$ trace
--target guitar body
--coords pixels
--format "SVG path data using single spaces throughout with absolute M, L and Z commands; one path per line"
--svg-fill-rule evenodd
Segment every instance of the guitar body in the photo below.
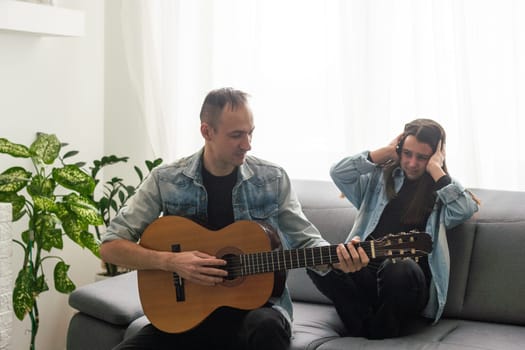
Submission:
M 158 270 L 138 270 L 138 285 L 140 298 L 144 312 L 156 327 L 166 332 L 175 333 L 184 332 L 198 325 L 217 308 L 225 306 L 248 310 L 257 308 L 265 304 L 271 296 L 274 285 L 274 273 L 263 273 L 226 279 L 222 284 L 215 286 L 203 286 L 182 280 L 172 273 Z M 221 230 L 211 231 L 188 219 L 176 216 L 165 216 L 154 221 L 145 231 L 139 244 L 146 248 L 161 251 L 175 251 L 174 247 L 180 251 L 190 251 L 197 250 L 221 258 L 231 255 L 236 255 L 273 250 L 265 227 L 255 222 L 247 221 L 240 221 Z M 177 295 L 176 282 L 182 282 L 182 287 L 177 291 L 182 295 Z

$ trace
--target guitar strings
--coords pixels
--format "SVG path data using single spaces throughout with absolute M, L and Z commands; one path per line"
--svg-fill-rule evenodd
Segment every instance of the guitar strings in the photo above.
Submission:
M 227 270 L 235 276 L 249 275 L 304 267 L 331 264 L 339 262 L 336 251 L 336 246 L 324 246 L 326 247 L 305 248 L 302 255 L 299 250 L 277 251 L 239 255 L 229 259 Z M 401 258 L 413 256 L 414 253 L 405 254 L 401 249 L 399 254 L 392 253 L 396 250 L 389 250 L 390 254 L 384 255 L 385 258 Z M 371 256 L 372 248 L 369 246 L 362 246 L 367 255 Z M 368 265 L 372 267 L 377 267 L 383 262 L 370 261 Z M 315 250 L 322 252 L 316 256 L 313 255 Z
M 338 258 L 335 250 L 336 246 L 326 246 L 324 247 L 309 248 L 303 249 L 304 253 L 300 255 L 299 250 L 277 251 L 248 254 L 237 256 L 235 260 L 228 267 L 228 271 L 238 275 L 247 275 L 254 274 L 311 266 L 321 265 L 338 262 Z M 313 254 L 318 249 L 321 253 L 317 255 Z

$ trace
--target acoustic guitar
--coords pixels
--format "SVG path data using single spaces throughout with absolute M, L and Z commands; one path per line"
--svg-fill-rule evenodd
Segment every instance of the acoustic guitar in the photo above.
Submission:
M 156 328 L 169 333 L 180 333 L 191 329 L 206 319 L 213 311 L 222 306 L 227 306 L 239 309 L 250 310 L 260 307 L 266 303 L 272 295 L 280 295 L 285 285 L 286 271 L 292 269 L 337 263 L 336 245 L 288 250 L 278 249 L 279 245 L 278 235 L 269 225 L 253 221 L 238 221 L 220 230 L 215 231 L 209 230 L 186 218 L 175 216 L 164 216 L 151 223 L 144 232 L 139 244 L 148 249 L 177 252 L 197 250 L 228 261 L 223 268 L 227 270 L 229 276 L 221 284 L 214 286 L 204 286 L 186 281 L 175 273 L 156 270 L 141 270 L 137 272 L 139 294 L 144 313 Z M 426 256 L 432 249 L 432 243 L 429 234 L 418 232 L 410 232 L 386 236 L 380 240 L 360 242 L 370 259 L 387 258 L 393 259 Z

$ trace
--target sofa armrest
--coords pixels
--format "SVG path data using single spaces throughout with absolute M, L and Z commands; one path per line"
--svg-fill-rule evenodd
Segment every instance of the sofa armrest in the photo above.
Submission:
M 144 314 L 140 302 L 138 291 L 136 271 L 134 271 L 80 287 L 70 294 L 69 299 L 69 305 L 74 308 L 92 317 L 100 319 L 112 324 L 121 325 L 127 325 Z

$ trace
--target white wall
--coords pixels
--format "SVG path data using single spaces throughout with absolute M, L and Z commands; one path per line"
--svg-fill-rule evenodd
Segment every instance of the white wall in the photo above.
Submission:
M 86 32 L 84 37 L 54 37 L 5 31 L 0 31 L 0 136 L 17 143 L 29 144 L 33 141 L 36 131 L 55 133 L 61 141 L 70 143 L 72 149 L 80 150 L 79 160 L 90 160 L 100 157 L 104 152 L 104 23 L 105 4 L 103 0 L 57 0 L 56 6 L 82 10 L 85 14 Z M 51 290 L 42 294 L 38 300 L 40 312 L 40 327 L 37 339 L 37 350 L 65 349 L 67 323 L 74 311 L 67 305 L 67 296 L 54 291 L 51 266 L 48 273 Z M 60 255 L 71 265 L 70 271 L 73 281 L 79 286 L 93 281 L 95 273 L 100 270 L 99 261 L 88 252 L 66 242 L 64 250 L 51 252 Z M 15 317 L 12 350 L 28 349 L 30 336 L 28 319 L 21 323 Z M 26 160 L 14 160 L 0 153 L 0 171 L 14 165 L 31 166 Z M 16 272 L 20 268 L 22 252 L 16 245 L 13 249 L 13 268 Z M 16 222 L 13 226 L 15 238 L 26 225 Z

